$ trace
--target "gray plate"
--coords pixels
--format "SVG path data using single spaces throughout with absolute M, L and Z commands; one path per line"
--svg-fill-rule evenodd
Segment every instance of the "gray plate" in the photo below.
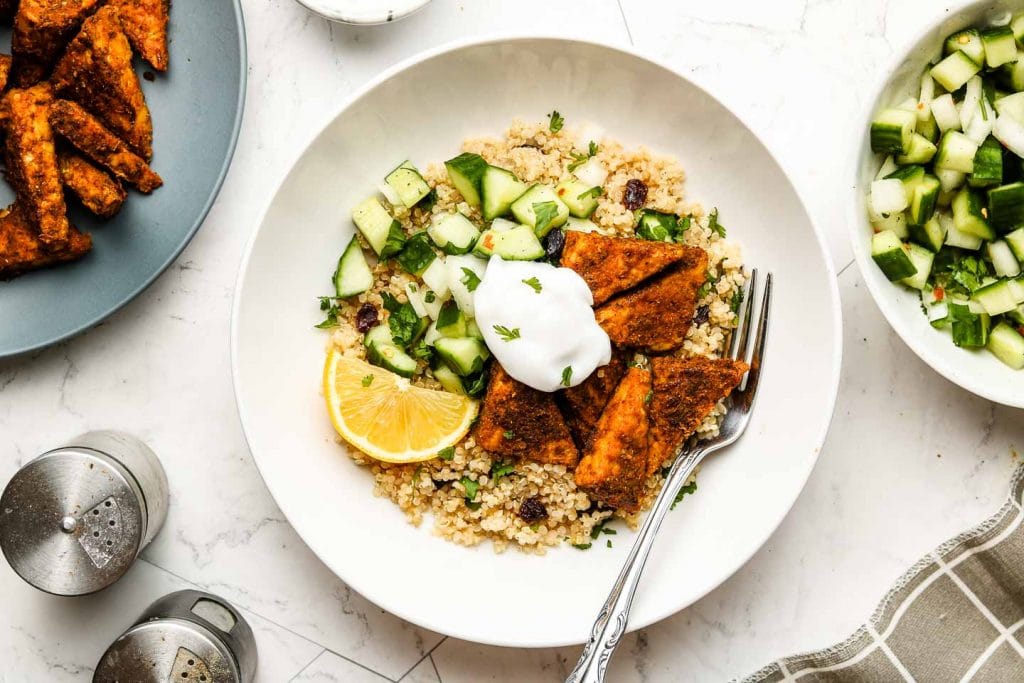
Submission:
M 242 11 L 238 0 L 173 2 L 170 31 L 170 68 L 153 81 L 141 80 L 153 118 L 154 136 L 152 165 L 166 183 L 149 197 L 132 191 L 119 214 L 109 221 L 100 221 L 69 201 L 71 219 L 78 228 L 93 233 L 93 251 L 78 262 L 26 274 L 9 281 L 0 281 L 0 358 L 44 347 L 90 328 L 132 300 L 171 264 L 195 234 L 212 205 L 224 180 L 236 143 L 243 110 L 247 64 Z M 13 194 L 3 182 L 0 197 L 6 207 Z

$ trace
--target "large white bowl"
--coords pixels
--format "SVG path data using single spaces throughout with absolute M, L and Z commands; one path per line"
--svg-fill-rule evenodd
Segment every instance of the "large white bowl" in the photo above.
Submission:
M 319 391 L 327 335 L 312 327 L 319 319 L 315 296 L 327 293 L 336 259 L 352 234 L 350 208 L 371 193 L 387 171 L 405 157 L 421 165 L 454 157 L 464 136 L 499 133 L 515 116 L 539 120 L 556 107 L 570 125 L 589 120 L 624 142 L 679 156 L 689 173 L 688 194 L 718 208 L 731 236 L 744 244 L 748 264 L 776 274 L 777 290 L 763 389 L 748 433 L 736 446 L 710 461 L 699 477 L 699 491 L 676 510 L 663 527 L 632 613 L 631 628 L 643 627 L 689 605 L 729 577 L 766 541 L 795 501 L 817 459 L 834 406 L 841 360 L 840 310 L 834 272 L 815 229 L 786 175 L 753 133 L 714 98 L 676 73 L 627 51 L 579 41 L 508 37 L 461 44 L 426 53 L 385 73 L 351 99 L 299 157 L 272 200 L 243 265 L 236 294 L 232 334 L 235 389 L 246 436 L 265 482 L 298 534 L 337 575 L 376 604 L 418 625 L 468 640 L 510 646 L 550 646 L 582 642 L 621 565 L 633 535 L 604 536 L 586 553 L 566 546 L 541 557 L 510 551 L 497 556 L 488 545 L 467 550 L 432 535 L 430 522 L 412 528 L 395 505 L 373 496 L 370 474 L 354 465 L 336 442 Z
M 872 231 L 866 213 L 865 199 L 867 191 L 881 163 L 881 158 L 870 151 L 869 136 L 870 122 L 877 110 L 919 93 L 921 75 L 926 65 L 940 54 L 944 38 L 955 31 L 970 26 L 987 24 L 991 19 L 1024 9 L 1024 1 L 1012 2 L 977 2 L 948 13 L 940 23 L 927 29 L 913 47 L 899 57 L 883 82 L 878 85 L 877 96 L 869 100 L 869 106 L 858 120 L 860 125 L 850 133 L 856 143 L 851 157 L 852 192 L 848 196 L 848 216 L 854 253 L 863 277 L 876 303 L 890 324 L 908 346 L 925 362 L 950 381 L 975 394 L 1005 405 L 1024 408 L 1024 372 L 1012 370 L 986 350 L 968 350 L 954 346 L 948 333 L 933 329 L 922 312 L 918 292 L 890 283 L 871 259 L 870 242 Z

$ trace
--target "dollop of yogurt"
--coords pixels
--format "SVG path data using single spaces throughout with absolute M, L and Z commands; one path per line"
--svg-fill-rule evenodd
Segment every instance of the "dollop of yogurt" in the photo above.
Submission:
M 497 256 L 492 256 L 484 277 L 473 293 L 476 319 L 491 353 L 510 376 L 540 391 L 549 392 L 580 384 L 598 368 L 609 363 L 611 358 L 611 340 L 594 318 L 592 293 L 582 278 L 572 270 L 538 262 L 506 261 Z

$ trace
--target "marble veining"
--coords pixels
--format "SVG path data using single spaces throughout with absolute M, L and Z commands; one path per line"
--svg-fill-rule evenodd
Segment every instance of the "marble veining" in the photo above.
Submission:
M 172 500 L 167 525 L 123 581 L 99 595 L 71 600 L 36 593 L 0 562 L 0 682 L 87 682 L 102 651 L 152 599 L 189 585 L 219 593 L 243 610 L 260 644 L 259 682 L 329 681 L 432 683 L 562 681 L 579 656 L 577 647 L 514 652 L 445 638 L 387 614 L 344 585 L 304 546 L 269 496 L 248 454 L 232 400 L 228 318 L 239 261 L 266 199 L 302 146 L 352 91 L 381 71 L 416 52 L 467 35 L 506 32 L 574 35 L 638 48 L 712 90 L 759 133 L 791 174 L 825 238 L 839 275 L 845 325 L 846 357 L 833 427 L 821 459 L 790 515 L 765 547 L 732 578 L 691 608 L 624 639 L 609 668 L 610 682 L 717 681 L 744 674 L 779 656 L 832 643 L 860 625 L 891 582 L 932 546 L 988 516 L 1003 498 L 1016 455 L 1024 446 L 1024 413 L 975 399 L 932 372 L 910 352 L 884 322 L 852 264 L 841 200 L 851 132 L 873 84 L 918 30 L 919 23 L 940 18 L 949 8 L 926 0 L 792 0 L 698 3 L 667 0 L 435 0 L 410 18 L 380 27 L 353 27 L 327 23 L 290 0 L 244 0 L 250 57 L 246 112 L 236 157 L 219 199 L 192 244 L 151 288 L 110 320 L 74 340 L 0 364 L 0 482 L 37 453 L 89 428 L 114 427 L 133 431 L 149 443 L 167 464 Z

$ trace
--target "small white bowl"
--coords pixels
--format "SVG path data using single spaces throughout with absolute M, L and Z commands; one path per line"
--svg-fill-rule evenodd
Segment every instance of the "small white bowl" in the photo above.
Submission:
M 985 349 L 974 351 L 955 347 L 947 333 L 933 329 L 922 312 L 918 292 L 890 283 L 872 260 L 870 252 L 871 227 L 867 219 L 865 201 L 867 190 L 881 163 L 881 158 L 870 150 L 868 134 L 871 120 L 879 108 L 895 104 L 909 96 L 917 96 L 922 72 L 926 65 L 940 53 L 944 38 L 955 31 L 972 26 L 981 26 L 1024 9 L 1024 2 L 994 2 L 988 0 L 973 3 L 949 12 L 941 22 L 926 29 L 916 43 L 895 61 L 886 78 L 876 89 L 878 95 L 870 100 L 857 128 L 852 131 L 852 191 L 848 198 L 848 216 L 854 253 L 863 277 L 876 303 L 890 324 L 908 346 L 926 363 L 950 381 L 979 396 L 1008 406 L 1024 408 L 1024 371 L 1013 371 Z
M 302 5 L 311 11 L 331 21 L 356 25 L 377 25 L 399 20 L 414 13 L 429 3 L 431 0 L 296 0 Z

